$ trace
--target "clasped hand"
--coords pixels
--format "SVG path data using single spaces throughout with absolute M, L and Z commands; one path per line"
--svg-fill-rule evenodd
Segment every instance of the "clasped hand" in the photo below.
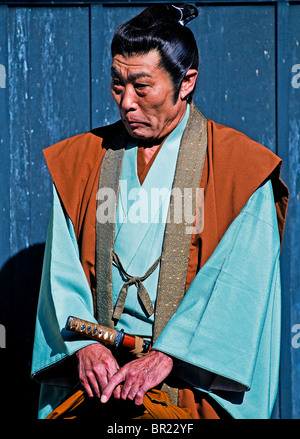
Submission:
M 99 343 L 93 344 L 81 349 L 76 353 L 79 363 L 79 379 L 89 397 L 99 397 L 102 403 L 107 402 L 112 395 L 117 398 L 134 400 L 136 405 L 142 404 L 145 393 L 149 390 L 162 382 L 171 372 L 173 365 L 173 361 L 171 357 L 161 352 L 153 350 L 145 356 L 134 360 L 126 364 L 120 369 L 116 360 L 109 349 Z

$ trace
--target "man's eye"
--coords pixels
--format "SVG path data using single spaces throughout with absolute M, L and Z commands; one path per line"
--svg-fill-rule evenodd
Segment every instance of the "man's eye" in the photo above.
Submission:
M 111 86 L 112 91 L 116 94 L 120 94 L 121 93 L 123 89 L 123 85 L 121 81 L 118 79 L 112 79 Z
M 147 84 L 137 83 L 135 85 L 136 90 L 137 89 L 143 89 L 149 86 Z
M 120 80 L 118 79 L 112 79 L 112 85 L 115 86 L 121 86 L 122 85 Z

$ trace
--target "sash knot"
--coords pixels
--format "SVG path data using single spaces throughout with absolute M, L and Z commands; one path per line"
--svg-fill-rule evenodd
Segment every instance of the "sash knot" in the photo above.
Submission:
M 161 260 L 161 256 L 156 260 L 143 276 L 133 276 L 126 272 L 116 252 L 113 249 L 112 254 L 112 260 L 115 266 L 119 269 L 123 276 L 127 278 L 127 280 L 121 288 L 113 313 L 113 319 L 119 320 L 123 312 L 128 291 L 128 289 L 131 285 L 135 285 L 137 289 L 137 293 L 140 300 L 149 317 L 154 313 L 154 308 L 152 302 L 148 293 L 145 287 L 142 282 L 153 273 L 156 268 Z

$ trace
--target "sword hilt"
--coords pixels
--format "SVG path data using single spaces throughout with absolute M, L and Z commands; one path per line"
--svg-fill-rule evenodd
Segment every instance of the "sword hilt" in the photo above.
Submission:
M 145 354 L 151 350 L 151 343 L 143 338 L 128 334 L 125 333 L 123 329 L 118 330 L 101 325 L 78 318 L 73 316 L 69 316 L 66 323 L 65 328 L 70 331 L 80 334 L 90 339 L 105 343 L 106 344 L 111 345 L 117 348 L 121 346 L 128 349 L 131 349 L 133 353 L 138 354 L 140 353 Z M 139 346 L 137 349 L 137 343 Z
M 65 328 L 70 331 L 80 334 L 84 335 L 90 339 L 102 342 L 117 347 L 121 344 L 124 338 L 124 332 L 122 329 L 121 331 L 97 324 L 72 316 L 69 316 L 66 323 Z

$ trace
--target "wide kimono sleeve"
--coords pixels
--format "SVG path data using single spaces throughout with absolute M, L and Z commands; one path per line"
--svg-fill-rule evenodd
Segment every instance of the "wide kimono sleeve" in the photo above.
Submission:
M 271 181 L 267 181 L 251 197 L 239 215 L 233 222 L 210 258 L 198 273 L 188 290 L 181 304 L 160 335 L 153 347 L 178 359 L 177 364 L 177 373 L 196 388 L 208 393 L 235 418 L 270 418 L 277 394 L 280 347 L 280 317 L 281 313 L 279 256 L 280 252 L 280 242 Z
M 93 303 L 91 291 L 80 261 L 78 247 L 73 226 L 69 218 L 65 213 L 55 188 L 53 194 L 53 206 L 48 228 L 39 298 L 37 313 L 32 362 L 32 377 L 42 383 L 40 406 L 40 418 L 49 413 L 52 408 L 51 399 L 54 405 L 65 396 L 68 387 L 72 385 L 70 378 L 71 371 L 69 367 L 63 367 L 72 354 L 93 341 L 78 339 L 75 334 L 64 329 L 69 314 L 97 323 L 93 314 Z

